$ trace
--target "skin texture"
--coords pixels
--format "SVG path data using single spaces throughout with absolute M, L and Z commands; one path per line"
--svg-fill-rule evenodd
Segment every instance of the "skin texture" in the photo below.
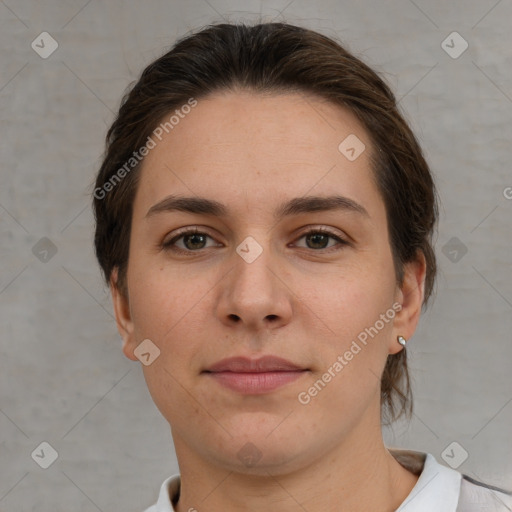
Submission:
M 117 291 L 115 271 L 111 281 L 114 307 L 125 356 L 137 362 L 134 351 L 143 339 L 150 339 L 161 351 L 159 358 L 142 369 L 153 400 L 171 427 L 182 480 L 178 510 L 297 511 L 301 505 L 309 511 L 394 511 L 408 495 L 418 478 L 398 464 L 383 444 L 380 420 L 380 378 L 388 355 L 403 349 L 396 341 L 398 334 L 410 339 L 419 319 L 424 290 L 425 259 L 406 265 L 403 287 L 397 287 L 383 201 L 374 183 L 369 158 L 371 147 L 367 132 L 350 112 L 312 96 L 293 93 L 265 95 L 246 91 L 216 93 L 205 98 L 145 157 L 134 205 L 127 277 L 128 299 Z M 280 356 L 308 369 L 298 380 L 263 395 L 242 395 L 219 385 L 201 371 L 219 360 L 233 356 L 258 357 L 269 354 Z M 348 350 L 356 336 L 377 321 L 396 301 L 403 307 L 306 406 L 297 400 L 298 393 L 306 391 Z M 370 216 L 343 210 L 303 213 L 276 221 L 272 213 L 283 201 L 307 195 L 325 196 L 343 194 L 364 207 Z M 171 194 L 206 197 L 223 203 L 230 211 L 226 218 L 173 211 L 146 216 L 150 208 Z M 367 149 L 352 163 L 337 148 L 349 134 L 356 134 Z M 209 237 L 177 239 L 175 245 L 189 254 L 178 254 L 160 247 L 184 227 L 195 228 Z M 242 259 L 235 249 L 250 235 L 263 250 L 252 264 Z M 324 227 L 349 243 L 344 245 L 331 238 L 318 241 L 304 235 L 309 228 Z M 248 443 L 258 460 L 250 467 L 236 455 Z

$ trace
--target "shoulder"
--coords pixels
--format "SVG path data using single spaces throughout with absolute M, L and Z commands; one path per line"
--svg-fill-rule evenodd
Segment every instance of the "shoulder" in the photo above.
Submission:
M 394 448 L 389 450 L 396 460 L 414 474 L 419 475 L 417 483 L 397 512 L 512 512 L 512 491 L 493 486 L 476 480 L 465 474 L 439 463 L 432 454 Z
M 478 512 L 482 511 L 489 512 L 510 512 L 512 509 L 512 491 L 486 484 L 473 479 L 467 475 L 463 474 L 462 476 L 459 501 L 456 512 Z

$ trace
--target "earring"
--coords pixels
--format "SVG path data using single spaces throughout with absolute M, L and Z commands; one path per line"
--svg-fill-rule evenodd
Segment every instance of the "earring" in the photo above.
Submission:
M 404 347 L 405 348 L 407 341 L 404 337 L 400 336 L 398 336 L 397 339 L 398 343 Z

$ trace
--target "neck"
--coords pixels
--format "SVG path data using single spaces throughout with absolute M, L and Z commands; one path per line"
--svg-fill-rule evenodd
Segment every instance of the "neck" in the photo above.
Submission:
M 179 436 L 173 431 L 174 443 L 180 464 L 181 488 L 179 501 L 175 506 L 176 512 L 187 512 L 191 510 L 216 512 L 236 510 L 248 512 L 259 512 L 277 510 L 281 512 L 295 512 L 302 507 L 310 512 L 348 511 L 353 512 L 372 510 L 378 512 L 395 511 L 406 498 L 419 478 L 400 465 L 383 444 L 381 429 L 379 424 L 373 431 L 373 436 L 368 437 L 368 429 L 362 437 L 358 429 L 327 453 L 320 456 L 308 465 L 292 471 L 280 472 L 273 468 L 267 468 L 257 475 L 233 471 L 208 463 L 187 447 Z

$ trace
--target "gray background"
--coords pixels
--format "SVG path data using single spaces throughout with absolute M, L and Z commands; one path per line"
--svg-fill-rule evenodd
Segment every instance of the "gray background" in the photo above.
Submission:
M 123 357 L 108 294 L 101 281 L 92 247 L 93 221 L 90 205 L 91 184 L 101 159 L 104 136 L 125 88 L 155 58 L 186 32 L 217 21 L 284 21 L 300 24 L 341 39 L 347 47 L 380 72 L 392 86 L 407 117 L 419 137 L 437 180 L 443 207 L 436 247 L 440 267 L 436 299 L 408 346 L 414 382 L 415 414 L 411 424 L 400 423 L 384 431 L 386 445 L 431 452 L 441 463 L 443 450 L 456 440 L 470 455 L 457 470 L 492 484 L 512 487 L 512 286 L 511 275 L 512 229 L 511 171 L 512 151 L 512 1 L 457 1 L 277 1 L 173 0 L 130 1 L 70 0 L 65 1 L 0 0 L 0 109 L 1 115 L 0 266 L 0 511 L 140 511 L 155 501 L 161 481 L 178 470 L 168 426 L 151 401 L 139 364 Z M 30 46 L 42 31 L 48 31 L 60 46 L 44 60 Z M 45 440 L 59 453 L 49 469 L 42 469 L 30 455 Z M 467 50 L 455 59 L 440 44 L 455 30 L 470 44 Z M 454 52 L 462 47 L 448 38 Z

